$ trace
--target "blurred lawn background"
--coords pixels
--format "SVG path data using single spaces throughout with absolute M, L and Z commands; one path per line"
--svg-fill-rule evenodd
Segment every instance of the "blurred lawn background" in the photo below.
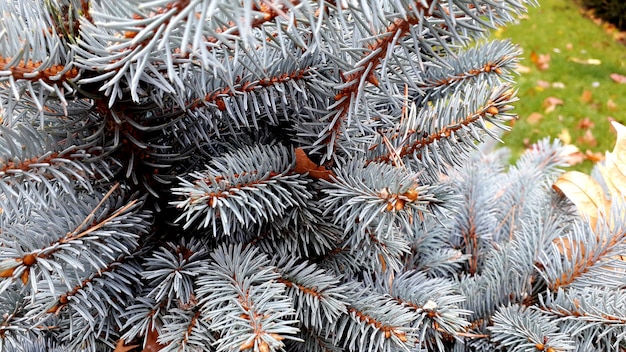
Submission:
M 564 143 L 576 145 L 581 152 L 574 159 L 578 162 L 573 169 L 589 172 L 605 151 L 614 149 L 615 135 L 610 126 L 612 118 L 626 125 L 626 36 L 607 24 L 593 21 L 575 0 L 539 0 L 540 6 L 529 10 L 528 14 L 519 19 L 519 23 L 510 25 L 491 33 L 494 39 L 509 39 L 522 47 L 523 53 L 520 63 L 520 76 L 516 78 L 520 101 L 515 104 L 519 120 L 514 121 L 512 131 L 504 134 L 505 146 L 511 149 L 514 161 L 531 144 L 547 136 L 561 139 Z

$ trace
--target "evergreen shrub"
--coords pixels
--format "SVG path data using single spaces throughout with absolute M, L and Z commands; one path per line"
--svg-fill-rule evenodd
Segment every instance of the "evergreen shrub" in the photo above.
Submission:
M 619 196 L 598 203 L 576 195 L 577 180 L 558 178 L 566 157 L 558 142 L 541 141 L 509 168 L 504 152 L 480 152 L 515 117 L 513 80 L 519 49 L 508 41 L 484 41 L 487 30 L 515 20 L 530 2 L 523 0 L 388 0 L 384 1 L 266 0 L 0 0 L 0 105 L 0 351 L 360 351 L 623 351 L 626 347 L 626 266 L 620 256 L 626 248 L 626 228 Z M 605 178 L 596 187 L 616 187 Z M 589 204 L 606 204 L 594 213 Z M 623 153 L 616 148 L 615 165 Z

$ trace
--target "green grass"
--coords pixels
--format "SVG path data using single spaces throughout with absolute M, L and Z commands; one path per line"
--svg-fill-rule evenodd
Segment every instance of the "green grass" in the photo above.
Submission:
M 510 25 L 493 33 L 494 38 L 509 38 L 523 48 L 523 58 L 519 64 L 530 68 L 530 72 L 521 74 L 517 79 L 520 101 L 516 103 L 516 111 L 520 118 L 515 123 L 511 132 L 504 134 L 505 146 L 511 149 L 514 159 L 524 151 L 526 142 L 532 143 L 547 136 L 556 138 L 565 128 L 571 137 L 571 144 L 577 145 L 582 152 L 589 150 L 602 153 L 613 148 L 615 135 L 610 128 L 609 117 L 626 124 L 626 84 L 618 84 L 609 77 L 613 72 L 626 76 L 626 46 L 615 41 L 612 35 L 583 15 L 574 0 L 540 0 L 540 7 L 529 9 L 529 13 L 516 24 Z M 577 125 L 586 116 L 596 125 L 590 130 L 597 142 L 595 146 L 580 140 L 586 131 Z M 551 58 L 548 69 L 541 72 L 530 59 L 532 52 L 539 54 L 549 54 Z M 550 113 L 545 112 L 544 100 L 549 97 L 555 97 L 563 100 L 563 104 Z M 575 168 L 588 172 L 594 166 L 589 160 Z M 527 118 L 534 112 L 542 114 L 543 118 L 534 124 Z M 576 63 L 575 60 L 584 61 L 589 59 L 601 61 L 599 65 Z M 586 90 L 591 93 L 591 99 L 586 101 L 581 98 Z M 538 81 L 548 82 L 550 86 L 544 89 Z M 564 88 L 553 88 L 555 82 L 561 82 Z

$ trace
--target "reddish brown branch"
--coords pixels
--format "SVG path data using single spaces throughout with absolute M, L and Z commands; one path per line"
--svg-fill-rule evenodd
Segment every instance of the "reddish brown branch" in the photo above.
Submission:
M 246 183 L 242 184 L 238 184 L 228 189 L 215 192 L 205 193 L 201 196 L 191 197 L 191 203 L 198 203 L 198 200 L 205 197 L 209 197 L 206 202 L 209 206 L 213 207 L 217 199 L 222 198 L 226 198 L 229 196 L 236 194 L 236 189 L 240 189 L 246 187 L 251 187 L 257 185 L 262 184 L 270 178 L 276 177 L 278 174 L 274 172 L 270 172 L 267 178 Z M 254 174 L 259 173 L 256 171 L 254 171 L 249 174 Z
M 260 7 L 255 6 L 252 10 L 261 12 L 262 15 L 253 19 L 250 25 L 252 28 L 256 28 L 260 27 L 264 24 L 273 21 L 277 16 L 285 15 L 285 11 L 287 11 L 287 6 L 283 5 L 284 1 L 280 1 L 276 3 L 266 1 L 262 1 Z M 228 32 L 227 35 L 236 36 L 240 35 L 240 30 L 236 27 L 236 23 L 230 22 L 224 27 L 215 31 L 218 33 L 223 33 Z M 215 37 L 210 37 L 205 40 L 209 43 L 216 43 L 220 41 Z M 289 0 L 293 7 L 299 4 L 301 0 Z
M 310 288 L 290 281 L 281 277 L 281 278 L 277 279 L 277 281 L 282 283 L 286 285 L 288 287 L 293 287 L 306 294 L 312 296 L 316 297 L 317 299 L 321 299 L 323 295 L 314 288 Z
M 184 338 L 184 342 L 187 343 L 189 338 L 189 336 L 191 336 L 193 329 L 195 326 L 197 322 L 200 317 L 201 311 L 198 309 L 194 314 L 187 328 L 186 333 Z
M 348 311 L 349 313 L 353 313 L 356 318 L 361 321 L 368 324 L 373 326 L 377 329 L 384 332 L 385 336 L 387 339 L 394 335 L 403 342 L 405 342 L 408 340 L 405 332 L 398 330 L 394 327 L 389 325 L 384 324 L 372 317 L 354 308 L 349 308 Z
M 596 315 L 589 314 L 575 310 L 568 310 L 563 308 L 557 309 L 546 307 L 540 307 L 539 309 L 548 313 L 556 315 L 563 317 L 571 317 L 578 318 L 582 317 L 595 319 L 605 324 L 618 324 L 622 325 L 626 324 L 626 318 L 619 316 L 605 314 L 599 313 Z M 579 308 L 579 302 L 574 301 L 575 308 Z
M 301 80 L 305 75 L 307 69 L 301 69 L 288 73 L 284 73 L 278 76 L 265 78 L 255 81 L 237 81 L 233 87 L 228 86 L 216 91 L 206 94 L 203 98 L 197 99 L 188 104 L 189 109 L 193 109 L 198 108 L 207 103 L 213 103 L 222 111 L 226 109 L 226 104 L 223 98 L 233 97 L 241 93 L 245 93 L 252 92 L 258 89 L 271 86 L 293 80 Z
M 583 248 L 580 248 L 582 255 L 580 256 L 582 260 L 575 260 L 576 258 L 571 258 L 573 251 L 570 250 L 570 256 L 569 260 L 574 260 L 575 262 L 571 270 L 563 273 L 561 277 L 550 283 L 549 286 L 552 291 L 556 291 L 561 287 L 567 286 L 586 273 L 595 265 L 607 257 L 614 248 L 616 246 L 623 242 L 626 235 L 626 233 L 619 233 L 609 238 L 608 242 L 604 241 L 597 244 L 606 247 L 601 252 L 592 256 L 590 255 L 585 259 L 585 253 L 596 253 L 595 251 L 591 251 L 583 247 L 583 243 L 579 245 Z
M 397 152 L 397 156 L 401 158 L 408 156 L 427 146 L 432 144 L 436 141 L 446 138 L 450 138 L 456 132 L 486 116 L 488 114 L 493 116 L 500 112 L 498 106 L 500 104 L 490 100 L 486 105 L 467 115 L 463 120 L 456 123 L 452 126 L 445 126 L 441 129 L 414 141 L 414 142 L 403 145 Z M 392 161 L 394 155 L 388 153 L 369 160 L 366 163 L 377 162 L 382 162 L 386 163 Z M 510 99 L 510 93 L 506 93 L 495 100 L 500 100 L 500 98 Z
M 454 76 L 450 76 L 436 81 L 427 82 L 427 84 L 420 85 L 420 89 L 432 89 L 438 87 L 449 85 L 453 83 L 459 82 L 472 77 L 475 77 L 483 73 L 494 73 L 498 75 L 503 74 L 502 68 L 504 65 L 503 63 L 511 57 L 505 56 L 494 62 L 489 62 L 481 67 L 468 70 L 467 72 L 455 74 Z
M 377 40 L 367 46 L 368 53 L 359 63 L 358 67 L 355 68 L 353 73 L 346 75 L 342 73 L 343 84 L 344 88 L 339 91 L 335 96 L 336 103 L 334 108 L 335 112 L 330 118 L 330 128 L 325 144 L 337 143 L 337 137 L 342 134 L 341 127 L 346 119 L 353 101 L 357 95 L 361 87 L 360 82 L 364 80 L 376 86 L 378 85 L 378 80 L 373 72 L 380 64 L 387 54 L 389 48 L 394 42 L 394 38 L 398 35 L 401 37 L 409 33 L 412 26 L 420 23 L 421 17 L 409 16 L 407 19 L 399 18 L 389 25 L 383 33 L 379 35 Z M 420 2 L 416 2 L 417 10 L 426 13 L 431 5 L 430 1 L 426 7 Z M 336 137 L 332 141 L 332 136 Z
M 22 60 L 15 65 L 7 67 L 7 63 L 11 62 L 11 58 L 7 58 L 0 56 L 0 65 L 3 69 L 11 72 L 11 74 L 15 80 L 26 80 L 35 82 L 41 80 L 50 85 L 55 85 L 64 81 L 69 81 L 78 76 L 78 69 L 74 68 L 68 69 L 63 65 L 53 65 L 43 69 L 39 68 L 44 64 L 41 62 L 35 62 L 31 60 L 26 61 Z M 60 78 L 54 79 L 52 77 L 59 75 L 60 73 Z
M 7 175 L 12 170 L 20 170 L 24 172 L 28 172 L 32 168 L 31 165 L 34 164 L 54 164 L 53 160 L 59 156 L 59 152 L 55 152 L 43 158 L 35 156 L 29 159 L 18 162 L 12 161 L 8 161 L 4 163 L 0 163 L 0 171 Z
M 476 274 L 478 270 L 478 244 L 479 240 L 476 232 L 476 228 L 472 216 L 470 220 L 469 229 L 466 231 L 462 231 L 462 236 L 464 241 L 465 247 L 465 252 L 470 255 L 468 272 L 472 275 Z
M 73 289 L 59 296 L 55 305 L 48 310 L 47 313 L 55 313 L 67 305 L 69 301 L 69 297 L 76 296 L 79 292 L 87 287 L 93 286 L 93 281 L 104 276 L 107 273 L 112 271 L 120 265 L 123 265 L 125 257 L 121 257 L 114 262 L 92 274 L 89 278 L 84 279 L 81 283 L 76 285 Z

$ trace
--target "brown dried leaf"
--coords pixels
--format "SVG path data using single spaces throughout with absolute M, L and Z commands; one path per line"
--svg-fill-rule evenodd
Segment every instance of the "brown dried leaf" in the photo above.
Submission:
M 158 330 L 152 327 L 147 336 L 146 337 L 145 345 L 142 351 L 143 352 L 155 352 L 159 351 L 165 347 L 165 346 L 159 343 L 158 340 L 159 335 Z
M 601 210 L 605 215 L 608 208 L 609 210 L 609 203 L 601 186 L 590 176 L 578 171 L 570 171 L 560 176 L 553 185 L 552 188 L 569 198 L 577 207 L 580 213 L 587 216 L 590 221 L 590 225 L 595 228 Z
M 605 159 L 604 155 L 600 152 L 594 152 L 588 149 L 588 150 L 585 151 L 585 156 L 584 154 L 585 159 L 590 161 L 594 163 L 597 163 Z
M 611 75 L 610 73 L 610 78 L 617 83 L 622 84 L 626 84 L 626 76 L 616 73 L 612 73 Z
M 296 148 L 295 152 L 296 158 L 296 165 L 293 171 L 297 173 L 303 174 L 308 172 L 311 177 L 318 179 L 323 179 L 329 181 L 331 180 L 331 176 L 335 176 L 333 172 L 329 170 L 322 166 L 319 166 L 312 161 L 305 152 L 302 148 Z
M 549 54 L 538 54 L 533 51 L 532 51 L 530 55 L 530 59 L 540 71 L 543 71 L 548 69 L 551 58 Z
M 539 113 L 535 112 L 533 112 L 528 116 L 527 121 L 532 125 L 534 125 L 538 123 L 543 117 L 543 115 Z
M 590 129 L 594 127 L 595 125 L 595 123 L 587 117 L 583 118 L 584 119 L 579 120 L 578 127 L 580 129 Z
M 586 144 L 590 146 L 595 146 L 597 145 L 597 141 L 590 129 L 587 129 L 583 135 L 582 137 L 578 138 L 578 143 L 581 144 Z
M 591 102 L 592 100 L 592 92 L 589 90 L 584 90 L 580 98 L 581 102 L 586 103 L 586 104 Z
M 557 105 L 562 105 L 564 104 L 563 100 L 560 99 L 556 97 L 549 97 L 545 99 L 544 98 L 543 105 L 545 109 L 545 113 L 549 113 L 555 110 Z
M 572 166 L 581 163 L 585 160 L 585 157 L 581 151 L 574 145 L 569 144 L 565 145 L 560 154 L 561 157 L 564 158 L 568 165 Z
M 125 341 L 123 339 L 119 339 L 113 352 L 127 352 L 131 351 L 136 348 L 140 346 L 138 345 L 125 345 Z

